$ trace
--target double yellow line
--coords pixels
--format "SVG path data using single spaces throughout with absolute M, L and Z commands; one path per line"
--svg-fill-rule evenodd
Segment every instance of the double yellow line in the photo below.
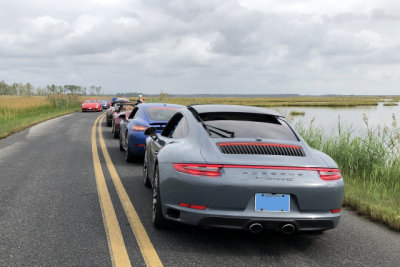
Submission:
M 98 131 L 100 147 L 106 163 L 107 167 L 123 208 L 130 224 L 132 230 L 142 254 L 144 260 L 147 266 L 163 266 L 157 253 L 154 248 L 146 231 L 123 185 L 107 150 L 102 133 L 102 129 L 101 122 L 105 115 L 105 113 L 97 118 L 92 128 L 92 151 L 94 168 L 99 199 L 111 258 L 112 264 L 117 267 L 122 266 L 132 266 L 130 261 L 114 208 L 111 200 L 100 161 L 98 152 L 96 136 L 96 126 L 98 123 Z

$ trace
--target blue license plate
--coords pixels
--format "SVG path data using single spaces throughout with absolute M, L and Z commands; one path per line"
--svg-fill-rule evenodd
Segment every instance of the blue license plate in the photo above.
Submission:
M 257 193 L 255 196 L 255 211 L 279 212 L 289 212 L 290 210 L 290 195 L 288 194 L 281 194 L 261 193 Z

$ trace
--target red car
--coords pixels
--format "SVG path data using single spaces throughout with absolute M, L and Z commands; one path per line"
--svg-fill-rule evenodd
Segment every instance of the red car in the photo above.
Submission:
M 98 112 L 102 111 L 102 103 L 98 100 L 85 100 L 82 104 L 82 112 L 89 111 L 98 111 Z
M 125 114 L 127 119 L 127 116 L 128 118 L 130 114 L 136 105 L 136 103 L 132 102 L 127 102 L 129 103 L 124 103 L 119 106 L 117 111 L 116 112 L 112 114 L 112 133 L 114 138 L 118 138 L 119 137 L 120 129 L 120 123 L 122 119 L 118 116 L 121 114 Z

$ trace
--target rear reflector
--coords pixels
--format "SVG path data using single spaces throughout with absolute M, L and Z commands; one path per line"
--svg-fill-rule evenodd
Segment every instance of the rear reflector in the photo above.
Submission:
M 340 208 L 338 209 L 333 209 L 332 208 L 331 213 L 338 213 L 342 210 Z
M 220 176 L 220 170 L 222 167 L 222 165 L 208 164 L 173 164 L 173 165 L 175 169 L 176 170 L 180 172 L 189 174 L 194 175 L 198 175 L 212 177 L 216 177 Z
M 196 205 L 184 203 L 179 203 L 179 206 L 190 208 L 195 209 L 202 210 L 206 209 L 206 206 L 200 205 Z

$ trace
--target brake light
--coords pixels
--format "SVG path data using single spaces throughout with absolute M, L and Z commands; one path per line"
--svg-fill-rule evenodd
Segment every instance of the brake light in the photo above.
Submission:
M 338 209 L 331 209 L 331 213 L 338 213 L 342 210 L 340 208 Z
M 189 174 L 194 175 L 206 176 L 211 177 L 217 177 L 221 175 L 219 170 L 223 167 L 222 165 L 210 164 L 173 164 L 173 165 L 175 169 L 176 170 L 180 172 Z
M 133 131 L 145 131 L 148 127 L 141 125 L 134 125 L 132 128 Z
M 340 169 L 325 169 L 317 168 L 318 172 L 321 179 L 327 181 L 335 180 L 339 180 L 341 178 L 341 174 L 339 170 Z
M 206 206 L 201 205 L 197 205 L 184 203 L 179 203 L 179 206 L 190 208 L 195 209 L 202 210 L 206 209 Z

